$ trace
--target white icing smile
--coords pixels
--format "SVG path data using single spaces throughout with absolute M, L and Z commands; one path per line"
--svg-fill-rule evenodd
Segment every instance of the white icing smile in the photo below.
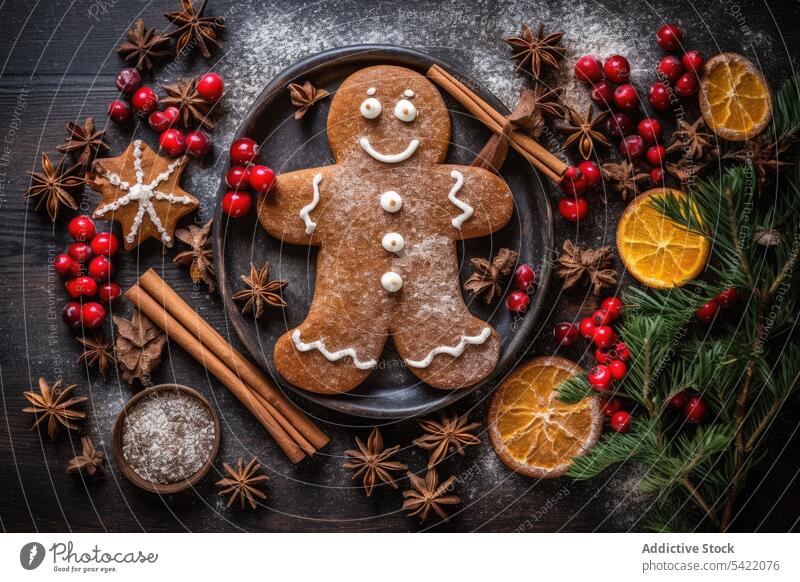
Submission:
M 367 154 L 378 161 L 386 163 L 397 163 L 405 160 L 415 153 L 420 143 L 418 139 L 412 139 L 405 150 L 396 154 L 384 154 L 375 150 L 366 137 L 362 137 L 359 141 L 361 146 Z

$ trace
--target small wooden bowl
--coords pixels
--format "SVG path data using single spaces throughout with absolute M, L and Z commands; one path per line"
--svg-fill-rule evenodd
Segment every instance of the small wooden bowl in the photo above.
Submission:
M 183 491 L 197 483 L 209 470 L 219 450 L 221 430 L 219 416 L 204 396 L 194 389 L 176 384 L 162 384 L 145 389 L 129 399 L 117 416 L 112 430 L 112 448 L 120 469 L 124 476 L 136 486 L 147 491 L 160 494 L 171 494 Z M 173 390 L 183 392 L 193 397 L 206 407 L 214 421 L 215 431 L 215 439 L 207 461 L 196 473 L 184 480 L 167 484 L 159 484 L 148 481 L 137 474 L 129 464 L 123 453 L 122 444 L 122 426 L 127 413 L 141 401 L 157 392 L 171 391 Z

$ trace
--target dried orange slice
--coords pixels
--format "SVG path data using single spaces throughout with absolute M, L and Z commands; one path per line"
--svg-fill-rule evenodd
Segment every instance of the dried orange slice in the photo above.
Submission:
M 706 123 L 716 134 L 725 139 L 733 141 L 745 141 L 761 133 L 766 127 L 772 117 L 772 96 L 769 86 L 761 73 L 751 61 L 735 53 L 720 53 L 712 58 L 706 63 L 700 85 L 699 100 L 701 111 Z
M 595 444 L 602 431 L 603 416 L 596 398 L 588 398 L 576 404 L 563 403 L 556 398 L 556 389 L 562 382 L 582 371 L 577 364 L 564 358 L 553 356 L 535 358 L 516 369 L 496 390 L 489 411 L 488 431 L 492 445 L 500 459 L 513 471 L 530 477 L 551 478 L 562 476 L 571 465 L 573 457 L 583 454 Z
M 652 204 L 652 197 L 672 193 L 679 196 L 686 196 L 681 191 L 664 188 L 658 188 L 647 191 L 633 200 L 624 211 L 617 225 L 617 245 L 620 259 L 632 276 L 645 285 L 655 288 L 664 288 L 679 287 L 698 276 L 702 271 L 707 261 L 710 250 L 710 243 L 706 238 L 675 223 L 660 213 Z

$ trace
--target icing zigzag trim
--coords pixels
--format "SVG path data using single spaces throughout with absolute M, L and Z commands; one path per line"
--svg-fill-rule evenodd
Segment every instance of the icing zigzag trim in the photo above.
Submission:
M 317 340 L 310 343 L 306 343 L 302 341 L 299 329 L 295 329 L 291 336 L 294 344 L 298 351 L 302 352 L 306 352 L 317 349 L 327 360 L 334 362 L 346 357 L 351 357 L 356 368 L 362 370 L 370 369 L 377 366 L 377 361 L 373 359 L 362 361 L 358 359 L 355 349 L 351 347 L 333 352 L 330 352 L 322 339 Z
M 424 359 L 420 360 L 410 360 L 406 359 L 405 362 L 408 366 L 416 368 L 426 368 L 432 364 L 435 355 L 446 354 L 455 357 L 459 357 L 468 345 L 478 345 L 482 344 L 488 339 L 491 334 L 491 328 L 485 327 L 480 334 L 473 336 L 468 336 L 462 335 L 459 342 L 456 346 L 439 346 L 430 351 Z

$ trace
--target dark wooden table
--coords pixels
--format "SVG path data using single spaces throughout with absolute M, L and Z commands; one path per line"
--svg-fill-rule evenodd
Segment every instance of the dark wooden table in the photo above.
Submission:
M 63 124 L 92 115 L 103 127 L 106 107 L 115 95 L 114 78 L 122 63 L 113 50 L 134 19 L 141 15 L 150 26 L 166 27 L 162 12 L 177 9 L 178 1 L 118 2 L 95 0 L 32 2 L 17 0 L 0 5 L 0 280 L 2 418 L 0 424 L 0 523 L 6 531 L 406 531 L 420 528 L 400 512 L 401 494 L 384 485 L 368 499 L 342 466 L 344 451 L 370 432 L 367 424 L 298 402 L 332 435 L 332 444 L 317 458 L 293 468 L 243 407 L 180 348 L 171 343 L 153 381 L 182 383 L 199 388 L 221 412 L 224 441 L 214 470 L 192 491 L 164 498 L 137 490 L 119 473 L 112 457 L 106 479 L 90 484 L 63 471 L 79 440 L 64 437 L 53 443 L 31 427 L 21 392 L 35 385 L 38 377 L 62 377 L 90 398 L 84 431 L 109 455 L 112 419 L 134 391 L 115 375 L 107 382 L 74 362 L 79 346 L 59 318 L 66 293 L 48 264 L 68 244 L 63 219 L 54 226 L 20 198 L 40 151 L 52 152 L 64 136 Z M 230 87 L 217 131 L 215 161 L 189 170 L 183 185 L 203 201 L 199 221 L 211 216 L 219 173 L 230 137 L 260 88 L 281 68 L 322 49 L 363 42 L 381 42 L 411 46 L 443 58 L 476 77 L 511 106 L 522 81 L 515 77 L 502 37 L 516 33 L 522 20 L 567 30 L 564 41 L 574 53 L 626 51 L 640 89 L 647 90 L 660 54 L 652 32 L 665 21 L 679 20 L 693 46 L 708 54 L 735 49 L 758 61 L 771 81 L 787 76 L 797 56 L 798 3 L 667 0 L 654 6 L 634 1 L 538 2 L 409 2 L 404 4 L 330 0 L 305 6 L 289 1 L 240 3 L 212 0 L 209 12 L 227 17 L 225 44 L 212 61 Z M 616 467 L 592 482 L 530 480 L 511 473 L 496 458 L 484 434 L 481 445 L 443 463 L 441 473 L 456 475 L 463 505 L 449 521 L 433 529 L 453 531 L 622 531 L 642 529 L 641 516 L 652 500 L 635 489 L 641 472 L 633 464 Z M 796 401 L 788 406 L 770 431 L 777 458 L 760 483 L 751 485 L 734 527 L 746 531 L 785 531 L 797 528 L 800 454 Z M 216 327 L 230 336 L 219 298 L 192 286 L 185 272 L 149 243 L 136 252 L 120 255 L 118 280 L 124 287 L 153 265 Z M 254 514 L 226 510 L 213 485 L 223 462 L 240 456 L 257 455 L 270 477 L 266 506 Z M 542 327 L 530 345 L 530 354 L 552 353 L 551 323 L 594 309 L 593 299 L 582 290 L 563 291 L 555 278 L 540 322 Z M 592 218 L 577 231 L 556 217 L 557 245 L 568 237 L 593 245 L 612 240 L 622 203 L 610 197 L 607 205 L 593 200 Z M 405 444 L 400 457 L 416 470 L 424 468 L 425 455 L 409 443 L 420 432 L 414 420 L 382 425 L 387 444 Z M 210 66 L 200 58 L 185 57 L 156 70 L 157 83 L 204 72 Z M 463 400 L 455 409 L 483 420 L 488 392 Z M 132 133 L 109 124 L 107 137 L 116 156 L 130 139 Z M 97 196 L 86 189 L 80 207 L 87 212 L 93 209 Z M 589 356 L 577 346 L 564 354 L 575 359 Z M 145 127 L 136 132 L 152 145 L 154 135 Z M 122 304 L 116 309 L 129 316 L 131 306 Z

